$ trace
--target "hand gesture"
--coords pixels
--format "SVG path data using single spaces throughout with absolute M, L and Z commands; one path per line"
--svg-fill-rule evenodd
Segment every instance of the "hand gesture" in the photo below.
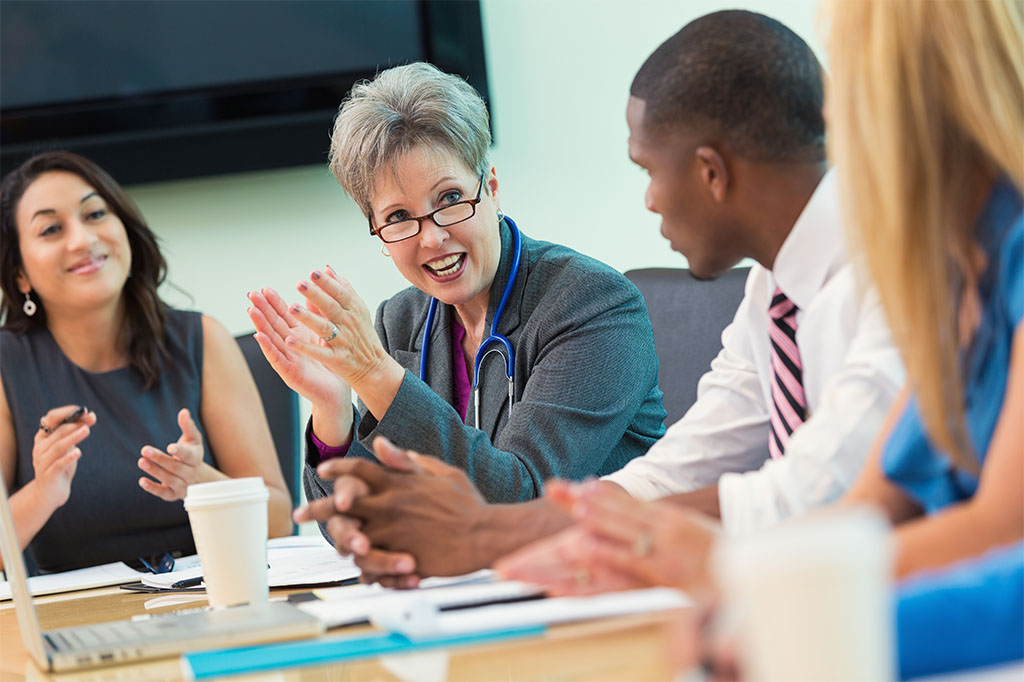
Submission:
M 320 465 L 317 472 L 321 477 L 334 480 L 334 495 L 314 501 L 296 511 L 294 517 L 297 522 L 316 520 L 324 523 L 339 552 L 353 554 L 366 582 L 380 582 L 386 586 L 415 587 L 420 576 L 462 574 L 482 567 L 465 538 L 487 505 L 463 472 L 436 459 L 398 448 L 381 436 L 373 444 L 375 454 L 384 466 L 361 459 L 334 459 Z
M 43 501 L 53 512 L 69 499 L 71 483 L 77 470 L 77 463 L 82 454 L 78 444 L 89 436 L 91 426 L 95 425 L 97 418 L 95 413 L 85 410 L 78 420 L 64 423 L 65 419 L 82 409 L 75 405 L 67 405 L 48 411 L 40 421 L 40 429 L 35 433 L 32 455 L 34 482 Z
M 616 485 L 604 482 L 591 482 L 579 486 L 553 481 L 546 486 L 546 496 L 571 514 L 577 524 L 574 548 L 559 551 L 563 559 L 540 576 L 530 565 L 546 549 L 536 543 L 501 560 L 495 567 L 510 578 L 553 584 L 561 593 L 587 593 L 593 591 L 597 580 L 609 579 L 622 586 L 603 589 L 622 589 L 656 586 L 669 586 L 685 590 L 695 598 L 705 598 L 713 591 L 707 562 L 718 533 L 715 524 L 709 518 L 670 502 L 643 502 L 632 497 Z M 567 534 L 562 543 L 572 540 Z
M 533 542 L 495 562 L 494 567 L 503 578 L 543 585 L 550 596 L 576 596 L 649 587 L 628 574 L 624 574 L 594 560 L 592 556 L 595 541 L 578 524 L 546 538 Z
M 397 363 L 386 353 L 377 334 L 366 306 L 348 282 L 339 277 L 328 265 L 324 271 L 315 270 L 310 274 L 311 282 L 300 281 L 296 287 L 306 299 L 307 307 L 294 304 L 288 307 L 288 313 L 308 329 L 310 333 L 288 335 L 286 345 L 296 352 L 327 367 L 344 380 L 365 398 L 359 388 L 360 382 L 374 383 L 383 368 L 398 367 Z
M 138 466 L 157 481 L 144 477 L 139 478 L 139 485 L 146 491 L 166 501 L 172 501 L 184 498 L 189 485 L 207 480 L 201 473 L 206 466 L 203 460 L 204 452 L 202 436 L 188 409 L 182 409 L 178 414 L 178 422 L 182 435 L 176 442 L 168 445 L 166 453 L 150 445 L 143 446 Z
M 288 345 L 286 340 L 292 337 L 314 345 L 318 340 L 315 334 L 297 321 L 288 311 L 288 307 L 277 292 L 269 288 L 264 288 L 259 292 L 249 292 L 248 297 L 253 305 L 247 312 L 256 329 L 255 338 L 268 361 L 289 387 L 317 406 L 331 410 L 351 409 L 351 394 L 349 386 L 342 378 L 319 361 L 297 351 Z

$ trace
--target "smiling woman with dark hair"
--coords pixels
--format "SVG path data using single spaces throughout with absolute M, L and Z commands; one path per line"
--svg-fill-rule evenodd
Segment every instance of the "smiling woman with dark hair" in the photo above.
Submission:
M 133 333 L 129 350 L 132 364 L 144 378 L 147 387 L 153 385 L 159 377 L 159 356 L 165 352 L 163 333 L 168 311 L 157 295 L 157 288 L 164 280 L 167 268 L 156 239 L 136 207 L 110 176 L 86 159 L 70 154 L 57 152 L 34 157 L 5 179 L 0 204 L 0 284 L 4 295 L 0 303 L 0 318 L 5 329 L 19 333 L 24 333 L 47 326 L 47 311 L 45 306 L 34 304 L 27 307 L 20 300 L 32 301 L 31 288 L 23 272 L 21 243 L 17 225 L 16 211 L 18 203 L 29 187 L 40 175 L 50 172 L 73 173 L 94 190 L 82 199 L 83 211 L 86 203 L 97 205 L 90 216 L 94 219 L 113 213 L 123 224 L 131 252 L 131 274 L 124 286 L 125 316 Z M 40 216 L 44 219 L 55 216 L 50 209 L 43 209 Z M 47 236 L 59 230 L 55 225 L 46 225 Z
M 188 484 L 241 476 L 262 476 L 270 489 L 269 528 L 272 535 L 289 533 L 289 499 L 265 421 L 256 389 L 237 345 L 218 322 L 197 313 L 171 309 L 157 296 L 167 268 L 154 235 L 132 202 L 112 178 L 89 160 L 67 152 L 50 152 L 33 157 L 4 178 L 0 195 L 0 310 L 4 323 L 0 338 L 0 461 L 20 541 L 40 570 L 55 571 L 122 560 L 145 560 L 168 551 L 192 552 L 191 532 L 180 501 Z

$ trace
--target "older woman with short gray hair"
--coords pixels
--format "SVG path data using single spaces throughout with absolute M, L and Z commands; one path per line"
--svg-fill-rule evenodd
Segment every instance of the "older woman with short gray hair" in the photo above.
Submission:
M 411 285 L 380 305 L 374 322 L 354 289 L 329 266 L 297 284 L 306 305 L 287 304 L 271 289 L 250 293 L 250 313 L 262 351 L 287 384 L 312 402 L 312 417 L 307 429 L 306 493 L 311 499 L 330 494 L 331 482 L 316 475 L 321 461 L 338 456 L 371 458 L 374 437 L 385 436 L 397 445 L 432 454 L 464 470 L 489 502 L 517 502 L 538 497 L 547 478 L 579 479 L 613 472 L 648 449 L 665 431 L 653 335 L 642 296 L 628 280 L 608 266 L 564 247 L 526 237 L 502 211 L 498 177 L 487 158 L 490 141 L 488 114 L 483 100 L 467 82 L 421 62 L 382 71 L 374 80 L 357 84 L 342 104 L 334 126 L 330 169 L 366 215 L 370 235 L 382 241 L 382 249 Z

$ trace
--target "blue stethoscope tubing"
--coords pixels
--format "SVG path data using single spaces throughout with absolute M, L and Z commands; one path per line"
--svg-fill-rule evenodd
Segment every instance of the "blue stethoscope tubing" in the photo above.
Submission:
M 521 256 L 521 237 L 518 227 L 510 217 L 504 215 L 504 220 L 509 226 L 513 241 L 513 255 L 509 275 L 501 298 L 493 316 L 488 336 L 482 341 L 475 356 L 472 389 L 475 414 L 475 427 L 479 428 L 480 411 L 479 400 L 479 388 L 480 368 L 484 358 L 492 352 L 496 352 L 501 355 L 501 346 L 505 349 L 506 374 L 508 379 L 508 413 L 511 420 L 511 410 L 514 399 L 514 349 L 509 339 L 498 332 L 498 325 L 516 280 Z M 428 308 L 421 348 L 419 378 L 426 382 L 427 362 L 429 351 L 429 340 L 438 303 L 437 298 L 432 298 Z

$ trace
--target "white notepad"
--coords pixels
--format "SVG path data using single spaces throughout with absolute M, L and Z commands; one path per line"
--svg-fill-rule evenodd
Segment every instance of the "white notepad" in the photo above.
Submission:
M 27 580 L 30 593 L 34 596 L 76 591 L 137 582 L 146 574 L 135 570 L 121 562 L 64 572 L 30 577 Z M 12 595 L 10 583 L 0 580 L 0 601 L 10 600 Z
M 267 545 L 268 587 L 297 587 L 343 581 L 358 577 L 361 573 L 351 557 L 343 557 L 320 536 L 290 536 L 270 539 Z M 140 578 L 144 585 L 165 589 L 171 588 L 176 582 L 202 576 L 202 567 L 194 554 L 175 561 L 175 571 L 161 574 L 143 574 Z

